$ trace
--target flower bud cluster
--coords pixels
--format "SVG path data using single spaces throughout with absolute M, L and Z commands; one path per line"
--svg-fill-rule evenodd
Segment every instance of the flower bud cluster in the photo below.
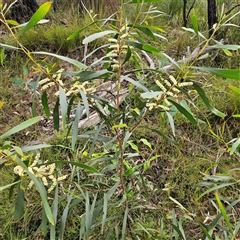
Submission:
M 110 58 L 110 60 L 114 63 L 110 66 L 115 70 L 120 69 L 122 64 L 121 61 L 121 55 L 125 55 L 127 53 L 126 49 L 129 47 L 125 44 L 124 43 L 124 39 L 126 39 L 129 35 L 129 29 L 125 24 L 119 31 L 119 35 L 118 39 L 113 38 L 109 38 L 108 40 L 111 44 L 109 48 L 112 50 L 106 54 L 108 55 L 105 55 Z
M 50 186 L 48 189 L 49 194 L 56 186 L 58 182 L 63 180 L 67 178 L 68 176 L 69 175 L 64 175 L 60 177 L 56 178 L 54 175 L 56 168 L 56 167 L 55 163 L 49 164 L 48 165 L 48 161 L 45 161 L 43 165 L 37 166 L 40 162 L 40 154 L 37 154 L 34 161 L 33 162 L 28 168 L 28 169 L 31 173 L 35 175 L 36 178 L 41 179 L 44 185 L 47 186 L 51 185 Z M 19 165 L 14 168 L 13 172 L 23 178 L 24 177 L 28 176 L 27 175 L 26 170 L 21 166 Z M 28 189 L 31 189 L 35 182 L 31 181 L 28 186 Z
M 164 110 L 165 111 L 169 111 L 172 105 L 168 100 L 167 98 L 170 97 L 174 99 L 178 98 L 178 96 L 180 92 L 179 88 L 192 85 L 192 82 L 188 82 L 178 83 L 176 79 L 172 76 L 170 75 L 168 80 L 166 79 L 161 78 L 161 82 L 158 80 L 155 81 L 157 85 L 162 91 L 164 93 L 159 94 L 158 96 L 154 97 L 155 101 L 156 102 L 147 103 L 147 107 L 151 110 L 156 108 L 160 108 Z
M 64 70 L 65 69 L 61 69 L 57 71 L 57 74 L 54 74 L 52 77 L 52 79 L 48 78 L 43 78 L 45 79 L 40 80 L 38 84 L 41 86 L 41 90 L 44 91 L 51 87 L 56 85 L 57 84 L 61 86 L 62 88 L 64 85 L 61 79 L 62 73 Z

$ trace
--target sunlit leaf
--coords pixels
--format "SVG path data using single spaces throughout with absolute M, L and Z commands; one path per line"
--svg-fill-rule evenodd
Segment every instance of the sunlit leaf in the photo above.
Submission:
M 112 125 L 112 129 L 121 128 L 126 128 L 128 126 L 125 124 L 118 124 L 113 126 Z
M 228 86 L 228 88 L 237 93 L 240 95 L 240 88 L 239 88 L 232 86 Z
M 232 234 L 234 234 L 233 231 L 230 221 L 227 214 L 226 210 L 223 205 L 221 201 L 217 192 L 215 194 L 217 202 L 218 202 L 219 208 L 223 216 L 228 227 L 228 228 Z
M 191 21 L 192 19 L 192 23 L 194 31 L 196 34 L 197 36 L 198 34 L 198 24 L 196 15 L 193 15 Z
M 20 31 L 20 34 L 22 34 L 30 29 L 34 26 L 47 14 L 51 7 L 52 3 L 50 2 L 46 2 L 44 3 L 43 3 L 33 15 L 26 26 Z
M 131 141 L 126 142 L 130 145 L 132 149 L 139 153 L 139 151 L 138 146 Z
M 13 20 L 7 20 L 6 22 L 11 25 L 16 26 L 20 25 L 19 24 L 17 21 Z
M 153 150 L 152 149 L 152 146 L 150 142 L 146 139 L 145 138 L 141 138 L 140 141 L 144 143 L 143 144 L 149 147 L 149 149 Z

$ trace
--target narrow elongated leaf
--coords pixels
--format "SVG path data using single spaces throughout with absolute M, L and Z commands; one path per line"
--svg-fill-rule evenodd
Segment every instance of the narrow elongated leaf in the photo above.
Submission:
M 96 169 L 90 166 L 76 162 L 60 161 L 54 161 L 54 163 L 63 164 L 68 164 L 73 165 L 78 167 L 89 171 L 94 173 L 98 173 L 100 172 Z
M 219 208 L 223 216 L 228 227 L 228 228 L 232 234 L 232 235 L 234 234 L 233 231 L 230 221 L 227 214 L 226 210 L 223 205 L 219 197 L 218 193 L 215 194 L 216 198 L 217 202 L 218 202 Z
M 70 35 L 67 39 L 68 41 L 76 37 L 77 36 L 83 31 L 90 26 L 100 21 L 101 20 L 97 20 L 97 21 L 92 22 L 86 26 L 76 31 Z
M 139 153 L 139 151 L 138 146 L 131 141 L 126 142 L 130 145 L 132 149 Z
M 72 140 L 72 149 L 74 152 L 76 141 L 77 143 L 78 133 L 78 124 L 83 112 L 84 108 L 84 107 L 80 105 L 80 102 L 79 102 L 77 107 L 75 117 L 72 128 L 73 129 Z
M 156 41 L 157 39 L 152 32 L 147 26 L 135 25 L 130 24 L 129 27 L 132 27 L 141 31 L 146 34 L 146 35 L 151 37 L 152 39 Z
M 197 199 L 198 200 L 208 193 L 213 192 L 216 190 L 229 186 L 236 184 L 235 182 L 233 183 L 226 183 L 219 185 L 213 187 L 207 190 L 200 195 Z
M 166 111 L 165 113 L 167 114 L 168 120 L 172 130 L 173 135 L 175 138 L 175 127 L 174 120 L 172 116 L 169 112 Z
M 161 55 L 165 56 L 169 61 L 179 69 L 181 70 L 180 66 L 179 65 L 176 61 L 166 54 L 162 52 Z
M 126 232 L 127 222 L 129 210 L 128 209 L 128 205 L 125 210 L 123 221 L 122 232 L 122 239 L 125 239 Z
M 121 182 L 116 182 L 114 186 L 106 193 L 104 193 L 103 211 L 104 215 L 103 213 L 102 222 L 102 231 L 103 233 L 105 222 L 106 222 L 107 212 L 107 208 L 108 210 L 107 205 L 109 200 L 112 196 L 118 187 L 120 183 Z
M 131 54 L 131 49 L 128 45 L 127 52 L 125 58 L 125 59 L 122 65 L 123 65 L 131 58 L 132 52 Z
M 50 9 L 52 4 L 51 2 L 46 2 L 42 4 L 39 8 L 33 15 L 26 26 L 20 31 L 20 34 L 22 34 L 30 29 L 38 23 L 47 13 Z
M 209 100 L 205 94 L 205 91 L 199 86 L 195 83 L 193 83 L 193 86 L 198 93 L 201 98 L 206 106 L 211 112 L 217 116 L 222 117 L 220 118 L 225 118 L 226 115 L 215 108 L 210 104 Z
M 169 137 L 158 130 L 154 129 L 148 128 L 149 129 L 161 136 L 165 139 L 171 143 L 175 145 L 178 145 L 178 143 L 174 140 Z
M 67 198 L 67 204 L 63 212 L 62 218 L 60 226 L 59 238 L 57 239 L 63 240 L 64 238 L 64 232 L 66 225 L 67 218 L 69 210 L 69 206 L 71 202 L 73 196 L 71 193 Z
M 177 204 L 181 209 L 187 212 L 189 211 L 180 203 L 175 199 L 170 196 L 170 198 L 169 196 L 170 200 Z
M 0 42 L 0 46 L 7 49 L 18 50 L 20 50 L 20 48 L 9 45 L 1 43 Z
M 237 93 L 240 95 L 240 88 L 239 88 L 232 86 L 228 86 L 228 88 Z
M 18 26 L 19 24 L 17 21 L 13 20 L 6 20 L 7 23 L 14 26 Z M 0 0 L 0 2 L 1 2 L 1 1 Z
M 143 3 L 141 2 L 147 3 L 160 2 L 165 1 L 163 0 L 133 0 L 129 2 L 128 3 L 128 4 L 137 3 Z
M 28 168 L 21 159 L 17 157 L 16 160 L 19 165 L 22 166 L 32 181 L 33 181 L 36 188 L 40 194 L 42 201 L 44 209 L 44 210 L 49 221 L 53 226 L 55 224 L 54 221 L 50 206 L 49 206 L 47 198 L 47 194 L 43 184 L 39 182 L 35 175 L 28 170 Z
M 20 28 L 25 26 L 30 22 L 25 22 L 27 23 L 20 24 L 14 27 L 12 27 L 13 29 Z M 44 24 L 50 21 L 47 19 L 42 19 L 35 24 Z
M 197 19 L 196 15 L 193 15 L 191 20 L 192 20 L 193 27 L 194 31 L 196 34 L 197 36 L 198 34 L 198 26 Z
M 58 205 L 58 197 L 59 199 L 58 192 L 58 186 L 56 186 L 55 191 L 55 195 L 53 205 L 52 211 L 55 224 L 57 221 Z M 56 239 L 56 225 L 52 226 L 54 225 L 51 225 L 50 230 L 50 239 Z
M 181 238 L 181 239 L 185 239 L 185 238 L 182 233 L 180 229 L 178 228 L 179 227 L 173 224 L 172 225 L 174 229 L 178 234 Z
M 20 182 L 22 180 L 18 180 L 20 181 L 14 182 L 13 183 L 0 187 L 0 191 L 2 191 Z
M 102 77 L 107 74 L 113 73 L 109 71 L 106 69 L 102 69 L 104 70 L 100 70 L 95 72 L 87 72 L 78 74 L 76 75 L 82 77 L 74 82 L 78 81 L 83 82 L 94 79 Z
M 53 115 L 54 129 L 55 130 L 59 131 L 59 98 L 56 103 L 53 111 Z
M 215 68 L 199 67 L 194 67 L 192 68 L 207 72 L 211 73 L 211 74 L 225 78 L 237 80 L 240 80 L 240 70 L 238 69 L 225 69 Z
M 19 185 L 18 190 L 17 197 L 15 205 L 14 215 L 14 219 L 19 219 L 23 216 L 24 212 L 24 192 L 20 187 Z
M 209 48 L 220 49 L 221 49 L 234 50 L 232 51 L 240 49 L 240 45 L 229 45 L 225 44 L 227 45 L 221 44 L 217 44 L 215 45 L 209 46 Z
M 42 55 L 46 55 L 55 57 L 59 59 L 67 62 L 71 64 L 72 64 L 77 67 L 81 70 L 83 70 L 87 68 L 87 66 L 76 60 L 60 55 L 47 52 L 43 52 L 39 51 L 41 52 L 30 52 L 33 54 Z
M 156 48 L 148 44 L 143 44 L 142 46 L 142 50 L 143 50 L 150 53 L 155 54 L 159 54 L 160 51 Z
M 141 93 L 141 97 L 144 99 L 151 99 L 163 94 L 163 92 L 161 91 L 155 91 L 153 92 L 147 92 Z
M 140 141 L 144 143 L 142 144 L 144 144 L 150 148 L 152 151 L 152 145 L 151 144 L 147 139 L 141 138 Z
M 231 155 L 236 152 L 237 149 L 240 145 L 240 138 L 238 138 L 232 146 L 230 153 L 230 155 Z
M 46 91 L 45 91 L 42 96 L 42 104 L 47 118 L 49 119 L 50 117 L 50 110 L 48 104 L 48 100 L 47 96 Z
M 131 83 L 137 87 L 141 89 L 145 92 L 149 92 L 149 90 L 139 82 L 138 82 L 127 76 L 122 75 L 121 78 Z
M 25 121 L 22 123 L 14 127 L 8 131 L 4 134 L 0 136 L 0 140 L 8 137 L 16 133 L 21 131 L 34 124 L 40 121 L 42 117 L 40 116 L 36 116 L 38 117 L 35 117 Z
M 42 212 L 42 217 L 41 228 L 43 232 L 44 238 L 47 234 L 48 226 L 48 221 L 45 211 Z
M 43 143 L 45 144 L 39 144 L 30 146 L 24 147 L 21 148 L 23 152 L 27 152 L 41 149 L 50 147 L 53 145 L 47 144 Z
M 66 94 L 62 87 L 60 85 L 59 90 L 59 98 L 62 116 L 62 121 L 63 129 L 65 129 L 66 122 L 67 116 L 68 105 L 67 101 Z
M 182 27 L 182 29 L 186 30 L 184 31 L 188 31 L 194 33 L 195 33 L 194 29 L 190 28 Z M 202 37 L 202 38 L 206 40 L 206 37 L 200 32 L 198 32 L 198 35 Z
M 82 43 L 85 44 L 89 43 L 97 39 L 101 38 L 106 35 L 112 34 L 116 34 L 117 32 L 113 30 L 105 30 L 107 31 L 98 32 L 100 33 L 95 33 L 85 38 Z
M 170 102 L 184 115 L 192 124 L 196 125 L 198 123 L 197 121 L 189 111 L 186 111 L 188 110 L 174 101 L 170 99 L 169 98 L 169 102 Z
M 208 224 L 208 231 L 211 230 L 213 230 L 219 221 L 223 218 L 222 213 L 219 213 L 210 224 L 209 226 Z M 231 204 L 226 207 L 226 211 L 232 210 L 234 206 L 238 204 L 240 202 L 240 198 L 236 200 L 231 203 Z
M 214 240 L 212 238 L 205 227 L 204 224 L 197 220 L 196 220 L 203 231 L 208 240 Z
M 80 89 L 79 90 L 80 94 L 82 98 L 82 99 L 85 109 L 87 117 L 89 118 L 89 106 L 87 97 L 85 93 Z
M 129 45 L 139 49 L 142 50 L 143 50 L 149 53 L 155 54 L 159 54 L 160 51 L 156 48 L 148 44 L 144 44 L 134 41 L 130 40 L 126 40 L 126 41 Z

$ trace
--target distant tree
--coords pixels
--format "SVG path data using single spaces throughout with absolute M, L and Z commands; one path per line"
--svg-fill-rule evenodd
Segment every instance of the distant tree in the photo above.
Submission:
M 187 27 L 187 24 L 190 13 L 192 9 L 193 9 L 196 2 L 196 0 L 193 0 L 193 1 L 190 7 L 189 8 L 188 12 L 187 10 L 188 0 L 183 0 L 183 26 L 186 27 Z
M 20 23 L 22 23 L 28 21 L 30 18 L 38 8 L 39 6 L 36 0 L 20 0 L 14 4 L 9 13 L 8 18 L 15 20 Z M 10 4 L 10 1 L 6 1 L 7 3 L 9 2 Z
M 217 5 L 216 0 L 207 0 L 208 4 L 208 24 L 209 34 L 210 36 L 213 31 L 213 29 L 212 29 L 214 24 L 218 22 L 217 15 Z

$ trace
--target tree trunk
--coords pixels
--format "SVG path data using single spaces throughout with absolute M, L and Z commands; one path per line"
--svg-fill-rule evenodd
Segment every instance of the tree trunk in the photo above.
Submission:
M 212 29 L 214 24 L 217 23 L 217 7 L 216 0 L 207 0 L 208 2 L 208 23 L 209 35 L 211 35 L 213 31 L 213 29 Z
M 36 1 L 37 0 L 19 0 L 18 2 L 14 4 L 10 10 L 9 14 L 7 16 L 8 19 L 12 19 L 17 21 L 19 23 L 23 23 L 28 21 L 38 8 L 39 7 Z

